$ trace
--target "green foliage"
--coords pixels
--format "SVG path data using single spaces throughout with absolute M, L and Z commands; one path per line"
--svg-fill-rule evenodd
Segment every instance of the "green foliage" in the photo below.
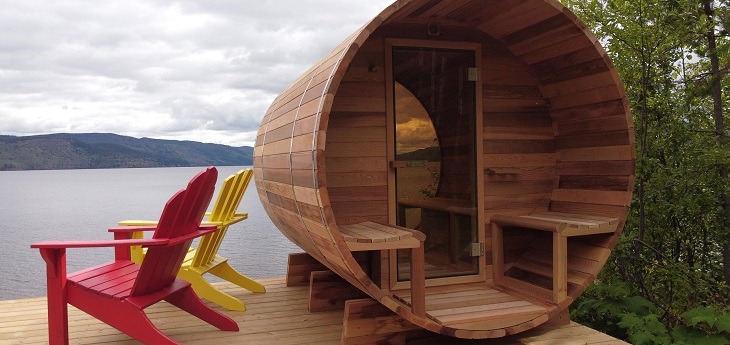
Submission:
M 685 328 L 690 326 L 690 331 L 696 334 L 697 332 L 706 334 L 709 340 L 714 337 L 724 338 L 726 342 L 722 344 L 730 344 L 730 343 L 725 336 L 730 336 L 730 314 L 720 312 L 713 308 L 701 306 L 688 311 L 681 315 L 682 318 L 686 327 L 682 327 L 678 327 L 675 331 L 685 332 Z M 685 334 L 677 334 L 678 337 Z
M 660 344 L 663 342 L 650 342 L 650 339 L 659 340 L 667 337 L 666 327 L 658 321 L 656 315 L 657 307 L 651 302 L 640 296 L 633 295 L 630 287 L 624 283 L 617 283 L 613 284 L 597 284 L 589 287 L 583 295 L 574 303 L 571 313 L 571 318 L 584 324 L 619 338 L 629 339 L 636 344 Z
M 641 345 L 668 344 L 694 344 L 725 345 L 730 344 L 730 314 L 710 307 L 700 306 L 681 314 L 680 324 L 670 330 L 666 325 L 665 316 L 657 306 L 643 297 L 636 295 L 628 284 L 619 282 L 612 284 L 597 284 L 590 287 L 585 292 L 574 304 L 571 311 L 571 318 L 579 322 L 606 333 L 629 341 L 633 344 Z
M 729 344 L 730 312 L 730 172 L 730 136 L 726 127 L 730 120 L 730 2 L 712 0 L 563 0 L 593 31 L 610 55 L 625 87 L 634 118 L 637 151 L 636 186 L 630 214 L 622 237 L 599 278 L 600 284 L 588 289 L 574 304 L 572 314 L 575 320 L 636 344 Z
M 679 326 L 673 330 L 671 334 L 676 344 L 687 345 L 725 345 L 730 344 L 730 341 L 725 337 L 721 335 L 707 334 L 699 330 L 682 326 Z
M 641 345 L 645 344 L 649 345 L 658 344 L 666 344 L 671 343 L 671 338 L 668 334 L 665 325 L 659 321 L 657 315 L 651 314 L 642 317 L 632 313 L 631 313 L 621 315 L 621 320 L 618 324 L 621 328 L 626 329 L 628 334 L 628 340 L 633 344 Z
M 440 179 L 440 169 L 433 167 L 428 167 L 427 170 L 429 172 L 430 178 L 429 184 L 425 188 L 418 190 L 421 194 L 428 198 L 432 198 L 436 197 L 436 193 Z
M 629 217 L 622 237 L 599 278 L 604 286 L 591 291 L 576 303 L 574 314 L 592 326 L 637 343 L 661 342 L 668 333 L 676 343 L 710 342 L 723 343 L 727 334 L 727 313 L 730 307 L 730 175 L 730 137 L 726 126 L 730 121 L 730 42 L 730 2 L 705 0 L 563 0 L 593 31 L 610 55 L 623 81 L 634 117 L 637 150 L 636 187 Z M 632 311 L 627 305 L 631 296 L 640 296 L 655 307 Z M 663 332 L 656 322 L 662 323 L 667 331 Z M 716 85 L 720 86 L 720 98 L 716 93 Z

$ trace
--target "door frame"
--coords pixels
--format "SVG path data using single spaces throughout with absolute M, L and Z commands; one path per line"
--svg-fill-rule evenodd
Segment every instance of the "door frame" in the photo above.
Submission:
M 393 47 L 408 47 L 473 51 L 475 55 L 475 67 L 482 69 L 481 43 L 475 42 L 463 42 L 390 38 L 384 38 L 386 99 L 387 162 L 395 161 L 394 82 L 393 78 L 392 53 Z M 480 76 L 474 85 L 475 89 L 475 146 L 476 156 L 475 169 L 477 193 L 477 240 L 488 248 L 486 241 L 485 227 L 483 161 L 483 127 L 482 90 L 484 77 Z M 477 274 L 451 277 L 426 279 L 426 286 L 450 285 L 473 282 L 487 281 L 486 254 L 478 258 L 479 269 Z M 399 282 L 397 278 L 397 250 L 390 250 L 388 256 L 387 267 L 382 267 L 388 274 L 389 285 L 391 290 L 398 290 L 410 288 L 410 281 Z M 396 192 L 395 188 L 396 178 L 395 170 L 388 166 L 388 219 L 390 224 L 396 224 Z

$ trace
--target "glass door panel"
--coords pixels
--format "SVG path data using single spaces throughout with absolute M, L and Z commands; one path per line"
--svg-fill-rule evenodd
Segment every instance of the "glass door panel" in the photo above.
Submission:
M 396 219 L 397 225 L 425 232 L 426 275 L 428 279 L 479 274 L 478 257 L 471 255 L 472 243 L 477 243 L 478 236 L 476 166 L 476 138 L 475 83 L 468 80 L 468 69 L 475 66 L 475 51 L 409 47 L 392 47 L 392 53 L 395 135 L 395 171 Z M 409 251 L 400 250 L 397 259 L 398 281 L 409 280 Z

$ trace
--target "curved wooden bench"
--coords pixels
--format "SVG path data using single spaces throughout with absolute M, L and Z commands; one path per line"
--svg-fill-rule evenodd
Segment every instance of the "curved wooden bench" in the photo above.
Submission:
M 368 221 L 341 227 L 341 233 L 348 247 L 352 251 L 382 250 L 391 249 L 411 249 L 418 248 L 426 238 L 424 234 L 418 231 L 396 226 Z

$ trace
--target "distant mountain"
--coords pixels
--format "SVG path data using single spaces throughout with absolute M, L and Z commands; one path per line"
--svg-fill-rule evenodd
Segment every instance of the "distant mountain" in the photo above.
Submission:
M 0 170 L 38 170 L 61 169 L 114 168 L 164 167 L 252 165 L 253 148 L 248 146 L 237 147 L 215 144 L 195 142 L 144 138 L 136 138 L 106 133 L 71 134 L 60 133 L 34 136 L 0 136 Z
M 407 161 L 408 160 L 420 160 L 432 162 L 436 162 L 440 161 L 441 157 L 441 148 L 437 146 L 428 147 L 405 153 L 399 154 L 396 157 L 397 160 Z

